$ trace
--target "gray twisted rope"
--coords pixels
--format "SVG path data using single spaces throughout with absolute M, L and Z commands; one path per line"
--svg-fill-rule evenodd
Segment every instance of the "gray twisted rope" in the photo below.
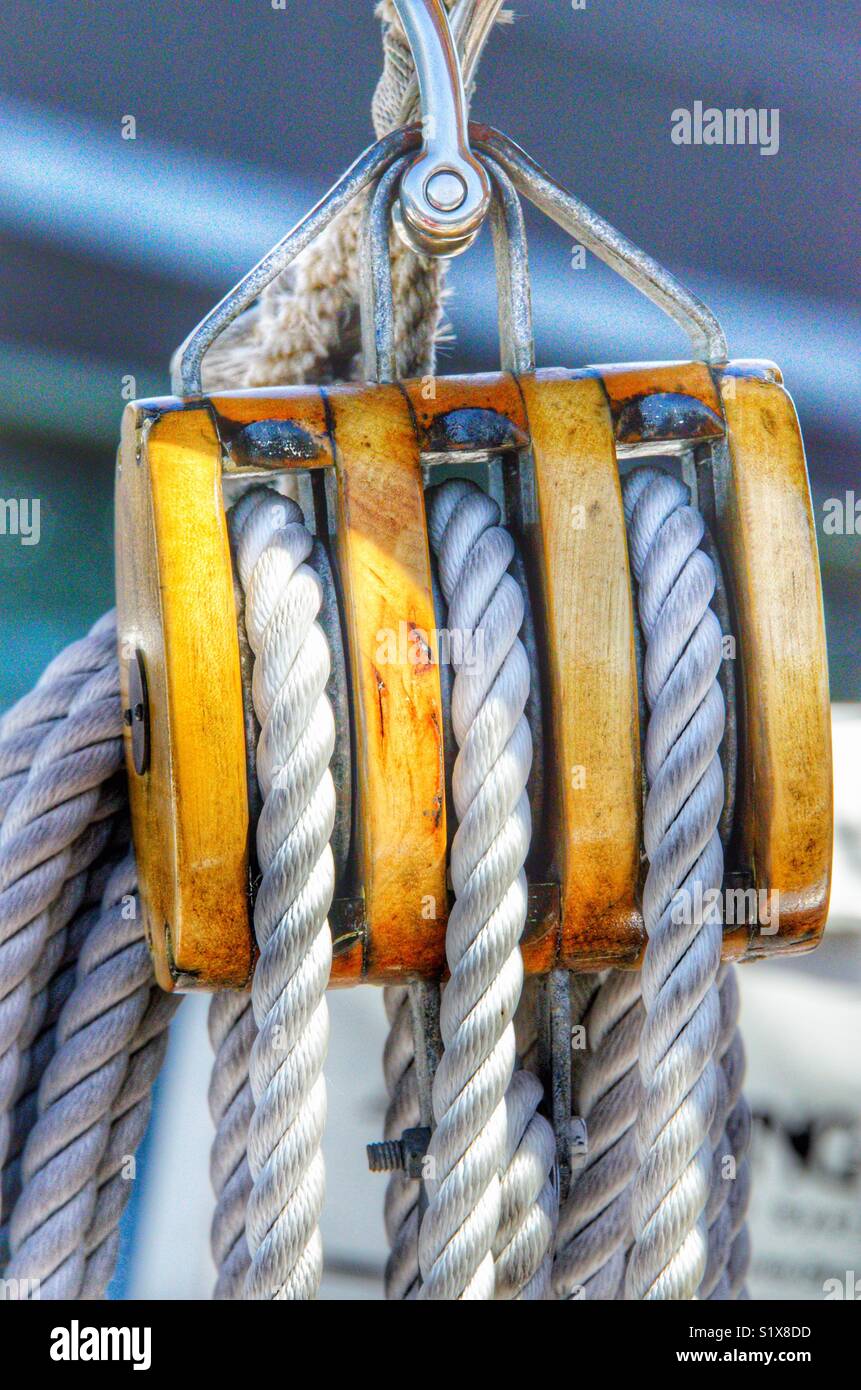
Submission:
M 152 971 L 147 970 L 143 1017 L 130 1043 L 125 1073 L 119 1077 L 110 1028 L 124 1016 L 123 988 L 136 998 L 139 984 L 130 960 L 145 953 L 141 926 L 135 926 L 137 951 L 131 941 L 133 870 L 113 870 L 106 856 L 128 847 L 128 827 L 119 828 L 112 846 L 112 813 L 123 804 L 124 790 L 116 774 L 121 763 L 120 711 L 114 614 L 107 614 L 83 641 L 74 644 L 53 661 L 35 689 L 7 714 L 0 727 L 0 762 L 7 777 L 17 779 L 13 795 L 3 794 L 4 832 L 21 839 L 21 826 L 37 838 L 52 811 L 65 812 L 71 825 L 84 827 L 67 849 L 70 871 L 43 912 L 47 920 L 42 949 L 25 980 L 31 998 L 16 1041 L 24 1053 L 17 1086 L 11 1155 L 24 1154 L 4 1172 L 4 1187 L 14 1205 L 6 1237 L 12 1252 L 6 1276 L 42 1280 L 40 1297 L 101 1296 L 114 1269 L 117 1245 L 116 1226 L 131 1189 L 123 1169 L 142 1136 L 149 1111 L 151 1086 L 164 1052 L 164 1030 L 176 1003 L 150 988 Z M 59 815 L 41 842 L 56 851 Z M 105 894 L 101 913 L 91 905 Z M 112 959 L 128 945 L 129 955 Z
M 93 899 L 90 866 L 99 859 L 112 832 L 112 822 L 107 815 L 88 826 L 73 848 L 77 872 L 63 884 L 57 900 L 50 908 L 46 948 L 31 972 L 29 1014 L 18 1036 L 19 1063 L 10 1136 L 2 1178 L 2 1209 L 9 1212 L 20 1191 L 20 1154 L 36 1113 L 36 1093 L 45 1067 L 53 1049 L 53 1028 L 63 1001 L 53 988 L 54 979 L 67 960 L 67 944 L 70 927 L 86 898 L 91 905 L 102 895 L 98 888 Z M 0 822 L 27 778 L 34 758 L 44 739 L 64 720 L 83 685 L 111 664 L 116 640 L 114 615 L 110 612 L 96 623 L 86 638 L 70 644 L 48 665 L 33 690 L 24 696 L 0 720 Z M 8 1240 L 4 1229 L 1 1260 L 8 1258 Z
M 639 1047 L 643 1096 L 636 1132 L 640 1166 L 631 1191 L 634 1244 L 627 1266 L 626 1291 L 630 1299 L 692 1299 L 705 1273 L 708 1244 L 706 1210 L 710 1192 L 712 1161 L 709 1133 L 717 1098 L 716 1050 L 720 1007 L 716 981 L 720 965 L 722 927 L 715 914 L 698 910 L 693 888 L 721 889 L 724 858 L 718 828 L 723 803 L 723 778 L 718 752 L 724 728 L 724 702 L 717 679 L 721 658 L 721 626 L 709 606 L 715 587 L 714 565 L 699 547 L 705 526 L 682 484 L 652 468 L 637 471 L 625 482 L 624 493 L 632 567 L 638 584 L 638 607 L 645 641 L 644 688 L 650 713 L 644 747 L 648 790 L 643 832 L 649 864 L 642 909 L 648 938 L 642 972 L 642 990 L 646 1011 Z
M 383 1057 L 384 1076 L 389 1100 L 385 1116 L 384 1139 L 399 1139 L 405 1129 L 417 1127 L 421 1121 L 415 1063 L 415 1049 L 408 989 L 404 987 L 391 987 L 384 990 L 384 1002 L 390 1026 Z M 388 1181 L 384 1208 L 385 1225 L 390 1251 L 385 1270 L 385 1293 L 388 1300 L 411 1300 L 417 1296 L 419 1284 L 418 1237 L 419 1219 L 419 1182 L 402 1172 L 393 1172 Z
M 83 1285 L 86 1259 L 85 1242 L 96 1212 L 99 1170 L 110 1139 L 113 1107 L 127 1076 L 130 1051 L 149 1003 L 152 969 L 140 922 L 126 910 L 135 886 L 134 864 L 127 858 L 110 876 L 100 914 L 80 949 L 77 983 L 57 1023 L 57 1051 L 45 1070 L 39 1094 L 40 1115 L 27 1140 L 23 1158 L 24 1187 L 14 1209 L 10 1225 L 11 1258 L 6 1272 L 9 1277 L 40 1280 L 42 1298 L 77 1298 Z
M 44 738 L 58 721 L 66 718 L 72 701 L 85 681 L 104 666 L 115 646 L 116 639 L 114 614 L 109 612 L 97 622 L 86 637 L 69 645 L 48 665 L 35 686 L 0 718 L 0 823 L 14 797 L 27 779 L 33 758 Z
M 37 1036 L 44 1002 L 39 1000 L 31 1017 L 33 974 L 53 938 L 66 927 L 78 894 L 83 892 L 85 871 L 97 851 L 98 838 L 89 833 L 93 822 L 110 817 L 121 803 L 121 791 L 104 786 L 119 769 L 121 756 L 121 721 L 116 664 L 109 619 L 97 625 L 87 640 L 92 668 L 70 699 L 66 716 L 52 720 L 37 747 L 29 745 L 29 765 L 6 808 L 0 831 L 0 1162 L 5 1164 L 10 1140 L 10 1107 L 18 1094 L 21 1046 Z M 4 737 L 14 736 L 17 727 L 14 709 L 3 722 Z M 53 973 L 65 949 L 54 941 L 49 969 Z M 66 881 L 77 878 L 78 882 L 64 895 Z M 37 981 L 37 996 L 46 984 L 44 976 Z M 76 660 L 86 664 L 78 644 Z
M 751 1123 L 749 1106 L 742 1092 L 745 1066 L 744 1049 L 738 1025 L 739 1002 L 736 973 L 733 967 L 725 965 L 720 986 L 721 1008 L 721 1036 L 718 1048 L 721 1066 L 722 1130 L 716 1150 L 709 1207 L 709 1259 L 698 1297 L 726 1301 L 745 1296 L 744 1286 L 749 1258 L 749 1242 L 745 1223 L 750 1184 L 747 1160 Z M 731 1159 L 734 1176 L 726 1177 L 722 1166 Z
M 716 1300 L 747 1300 L 750 1296 L 746 1283 L 751 1258 L 750 1239 L 746 1218 L 750 1197 L 751 1174 L 747 1157 L 750 1135 L 750 1116 L 749 1112 L 737 1115 L 730 1129 L 733 1151 L 738 1160 L 736 1184 L 730 1199 L 730 1206 L 732 1214 L 732 1241 L 726 1273 L 726 1281 L 719 1284 L 713 1296 Z
M 152 1105 L 153 1088 L 163 1064 L 168 1041 L 168 1027 L 184 996 L 163 992 L 158 985 L 152 984 L 143 1018 L 131 1043 L 126 1076 L 111 1108 L 111 1124 L 107 1144 L 98 1172 L 95 1210 L 85 1240 L 86 1265 L 79 1297 L 83 1300 L 102 1299 L 115 1270 L 119 1244 L 119 1222 L 131 1196 L 132 1182 L 126 1170 L 131 1165 L 148 1127 Z
M 78 909 L 67 925 L 55 934 L 51 944 L 62 943 L 63 955 L 57 960 L 54 950 L 47 950 L 31 976 L 32 997 L 28 1021 L 19 1038 L 21 1057 L 14 1109 L 12 1113 L 10 1143 L 2 1179 L 3 1187 L 2 1205 L 5 1212 L 12 1211 L 22 1188 L 21 1158 L 27 1137 L 38 1117 L 38 1094 L 44 1072 L 56 1049 L 56 1026 L 65 1004 L 74 989 L 78 956 L 81 946 L 98 915 L 98 907 L 114 861 L 106 856 L 96 860 L 86 875 L 86 888 Z M 112 825 L 107 820 L 93 824 L 89 831 L 96 841 L 94 848 L 107 839 Z M 4 1267 L 9 1255 L 8 1221 L 0 1239 L 0 1267 Z M 64 886 L 60 901 L 64 900 L 69 884 L 78 885 L 78 875 Z M 83 863 L 90 857 L 87 850 L 82 856 Z
M 577 1088 L 577 1108 L 587 1127 L 587 1151 L 583 1167 L 574 1174 L 569 1196 L 560 1214 L 553 1274 L 554 1296 L 560 1299 L 616 1300 L 624 1284 L 626 1255 L 631 1242 L 630 1186 L 638 1167 L 635 1131 L 641 1095 L 638 1061 L 643 1010 L 638 973 L 611 970 L 602 981 L 584 1018 L 589 1050 L 582 1067 Z
M 453 795 L 458 824 L 451 850 L 451 874 L 455 897 L 447 928 L 446 949 L 451 976 L 443 995 L 440 1022 L 444 1051 L 432 1085 L 435 1127 L 428 1150 L 436 1171 L 427 1184 L 430 1199 L 418 1237 L 423 1299 L 492 1299 L 495 1293 L 494 1249 L 503 1261 L 505 1248 L 499 1245 L 503 1213 L 501 1176 L 508 1165 L 514 1129 L 524 1136 L 525 1126 L 508 1118 L 505 1100 L 515 1066 L 514 1019 L 523 979 L 519 941 L 526 919 L 527 893 L 524 868 L 532 826 L 526 789 L 532 758 L 531 734 L 524 713 L 530 682 L 529 662 L 518 635 L 524 616 L 523 595 L 508 569 L 514 557 L 513 539 L 499 524 L 499 507 L 472 484 L 454 480 L 429 493 L 429 537 L 438 561 L 441 588 L 448 604 L 448 628 L 470 638 L 471 649 L 483 652 L 480 662 L 456 667 L 452 698 L 452 725 L 459 750 L 453 774 Z M 554 1232 L 536 1206 L 520 1200 L 546 1238 L 543 1250 L 534 1238 L 529 1245 L 535 1264 L 515 1266 L 524 1290 L 543 1266 Z M 506 1221 L 511 1218 L 512 1193 L 506 1192 Z M 513 1292 L 507 1271 L 501 1282 L 507 1293 Z M 514 1233 L 502 1227 L 505 1242 Z M 553 1182 L 545 1168 L 542 1182 Z M 512 1107 L 523 1100 L 516 1091 Z
M 247 1158 L 248 1131 L 254 1109 L 254 1100 L 248 1075 L 251 1053 L 257 1031 L 250 996 L 226 991 L 213 995 L 209 1010 L 209 1037 L 215 1054 L 208 1096 L 215 1132 L 210 1158 L 210 1173 L 216 1200 L 211 1229 L 212 1252 L 218 1273 L 214 1294 L 215 1300 L 232 1301 L 241 1299 L 250 1262 L 245 1230 L 247 1204 L 252 1188 L 252 1180 Z
M 322 1248 L 318 1225 L 325 1187 L 321 1143 L 327 1108 L 322 1069 L 328 1045 L 328 1013 L 325 997 L 333 955 L 327 915 L 334 891 L 334 864 L 330 843 L 335 814 L 335 791 L 329 767 L 335 740 L 334 718 L 325 690 L 329 674 L 329 645 L 316 619 L 322 604 L 321 582 L 306 563 L 314 543 L 296 503 L 262 487 L 246 495 L 231 511 L 230 521 L 245 598 L 245 627 L 254 656 L 253 699 L 261 730 L 257 751 L 257 774 L 264 800 L 257 831 L 257 848 L 262 877 L 255 905 L 254 923 L 260 954 L 253 979 L 252 1000 L 258 1031 L 251 1053 L 250 1076 L 256 1107 L 248 1135 L 248 1160 L 254 1183 L 247 1210 L 246 1232 L 252 1262 L 246 1281 L 246 1298 L 308 1299 L 315 1296 L 322 1274 Z
M 729 1148 L 726 1128 L 732 1108 L 728 1088 L 728 1078 L 723 1063 L 734 1037 L 737 1011 L 737 987 L 732 970 L 722 963 L 717 980 L 720 993 L 720 1031 L 715 1052 L 717 1067 L 716 1103 L 709 1137 L 712 1148 L 712 1181 L 706 1215 L 708 1226 L 708 1251 L 706 1267 L 698 1293 L 699 1300 L 711 1297 L 726 1267 L 731 1243 L 731 1210 L 728 1202 L 730 1186 L 723 1176 L 723 1165 Z

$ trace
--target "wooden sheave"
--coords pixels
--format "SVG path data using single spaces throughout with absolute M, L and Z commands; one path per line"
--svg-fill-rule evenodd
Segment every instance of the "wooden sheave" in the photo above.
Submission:
M 739 761 L 735 827 L 727 855 L 728 883 L 778 895 L 778 922 L 726 927 L 725 956 L 736 959 L 812 948 L 822 932 L 828 905 L 832 830 L 830 723 L 825 642 L 816 541 L 802 441 L 793 405 L 771 364 L 744 362 L 717 368 L 685 363 L 493 375 L 387 385 L 300 388 L 132 403 L 125 412 L 117 485 L 117 580 L 123 696 L 127 705 L 130 666 L 140 652 L 146 675 L 150 741 L 149 768 L 135 772 L 130 729 L 126 735 L 134 836 L 143 903 L 159 981 L 167 989 L 243 987 L 254 968 L 251 918 L 252 842 L 245 721 L 234 593 L 222 489 L 223 476 L 299 470 L 311 477 L 318 532 L 330 543 L 339 577 L 352 702 L 355 809 L 350 893 L 333 904 L 334 986 L 440 975 L 444 965 L 447 829 L 443 716 L 424 499 L 426 465 L 481 451 L 506 455 L 543 661 L 547 869 L 532 886 L 523 953 L 528 971 L 637 966 L 643 949 L 640 719 L 632 596 L 619 476 L 619 457 L 686 450 L 704 484 L 700 498 L 720 551 L 735 631 Z M 412 634 L 404 659 L 380 661 L 381 634 Z M 266 451 L 254 449 L 263 427 Z

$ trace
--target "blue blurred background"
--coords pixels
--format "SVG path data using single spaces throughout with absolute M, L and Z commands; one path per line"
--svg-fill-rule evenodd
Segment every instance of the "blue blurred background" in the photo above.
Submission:
M 265 0 L 17 0 L 0 15 L 0 234 L 4 240 L 0 271 L 0 496 L 41 499 L 41 544 L 29 547 L 0 535 L 0 709 L 30 686 L 47 660 L 113 602 L 112 459 L 125 398 L 166 392 L 169 354 L 204 312 L 311 205 L 372 138 L 369 109 L 381 62 L 372 0 L 286 0 L 282 10 Z M 809 0 L 636 0 L 588 0 L 581 11 L 565 0 L 518 0 L 515 25 L 496 30 L 481 68 L 473 114 L 505 129 L 574 192 L 661 260 L 713 307 L 727 329 L 732 355 L 773 357 L 782 367 L 805 431 L 823 566 L 833 699 L 861 699 L 861 644 L 858 637 L 861 534 L 826 535 L 822 526 L 826 499 L 861 493 L 861 390 L 857 256 L 859 4 L 812 5 Z M 687 349 L 676 329 L 593 259 L 572 271 L 570 243 L 548 222 L 529 216 L 539 362 L 545 365 L 681 357 Z M 156 1129 L 159 1172 L 181 1163 L 197 1176 L 184 1186 L 182 1218 L 165 1214 L 166 1192 L 134 1194 L 128 1229 L 146 1201 L 148 1230 L 163 1222 L 129 1285 L 125 1266 L 116 1290 L 188 1296 L 207 1292 L 206 1052 L 201 1001 L 191 1001 L 179 1014 L 183 1048 L 173 1050 L 158 1113 L 184 1114 L 183 1130 Z M 335 1123 L 374 1138 L 383 1117 L 378 1057 L 384 1028 L 373 991 L 333 999 L 337 1036 L 330 1071 Z M 452 268 L 448 313 L 456 335 L 441 355 L 441 371 L 492 368 L 496 361 L 495 301 L 488 236 Z M 357 1288 L 363 1267 L 354 1250 L 338 1264 L 338 1240 L 350 1228 L 377 1273 L 382 1263 L 381 1185 L 363 1176 L 359 1165 L 339 1182 L 344 1145 L 330 1151 L 330 1293 Z M 671 112 L 695 103 L 780 109 L 780 149 L 772 158 L 751 147 L 678 147 L 671 142 Z M 775 1077 L 804 1067 L 775 1025 L 753 1043 L 753 1099 L 791 1124 L 795 1103 L 778 1097 Z M 830 1065 L 833 1109 L 857 1118 L 858 1079 L 847 1023 Z M 833 928 L 830 978 L 860 982 L 857 913 L 847 909 Z M 841 851 L 861 875 L 858 834 Z M 784 1015 L 791 985 L 779 985 L 774 1018 Z M 833 1018 L 834 996 L 822 982 L 822 1015 Z M 135 117 L 135 140 L 121 138 L 127 116 Z M 777 1278 L 762 1259 L 759 1288 Z M 356 1047 L 369 1064 L 355 1083 Z M 793 1168 L 785 1181 L 793 1191 L 804 1178 Z M 807 1089 L 823 1090 L 822 1066 Z

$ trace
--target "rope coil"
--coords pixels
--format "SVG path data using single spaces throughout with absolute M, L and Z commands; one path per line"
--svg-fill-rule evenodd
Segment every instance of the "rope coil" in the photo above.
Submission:
M 6 1238 L 9 1254 L 4 1276 L 25 1286 L 34 1280 L 39 1298 L 102 1297 L 113 1272 L 118 1244 L 116 1227 L 131 1190 L 125 1169 L 146 1129 L 152 1085 L 163 1058 L 166 1026 L 178 1002 L 152 989 L 152 970 L 136 903 L 134 867 L 129 859 L 116 867 L 116 855 L 127 845 L 128 829 L 120 826 L 112 844 L 113 822 L 123 800 L 115 779 L 121 763 L 121 721 L 114 617 L 111 613 L 49 666 L 38 687 L 5 717 L 0 734 L 0 763 L 15 781 L 13 793 L 5 796 L 0 856 L 7 850 L 3 917 L 11 958 L 0 961 L 0 981 L 5 992 L 6 1068 L 22 1054 L 17 1084 L 3 1099 L 17 1098 L 4 1190 L 12 1206 Z

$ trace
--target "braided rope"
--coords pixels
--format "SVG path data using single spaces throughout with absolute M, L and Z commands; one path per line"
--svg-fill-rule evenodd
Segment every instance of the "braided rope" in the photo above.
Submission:
M 247 1158 L 248 1131 L 254 1108 L 254 1100 L 248 1075 L 251 1052 L 257 1031 L 250 996 L 226 991 L 212 996 L 208 1016 L 210 1041 L 215 1054 L 208 1096 L 215 1132 L 210 1158 L 210 1173 L 216 1200 L 211 1229 L 211 1246 L 218 1274 L 213 1297 L 217 1300 L 231 1301 L 241 1299 L 250 1262 L 245 1230 L 247 1203 L 253 1185 Z
M 400 1139 L 405 1129 L 417 1127 L 421 1122 L 415 1062 L 415 1048 L 408 988 L 397 986 L 384 989 L 384 1003 L 390 1027 L 383 1055 L 384 1078 L 389 1099 L 385 1117 L 384 1138 L 388 1140 Z M 390 1175 L 386 1192 L 384 1213 L 385 1225 L 390 1251 L 385 1270 L 385 1291 L 387 1299 L 397 1301 L 413 1299 L 417 1296 L 419 1284 L 418 1237 L 420 1183 L 403 1172 L 397 1171 Z
M 615 1300 L 624 1285 L 626 1255 L 630 1244 L 630 1186 L 638 1167 L 635 1130 L 640 1101 L 639 1046 L 644 1014 L 637 972 L 610 971 L 602 981 L 584 1019 L 589 1048 L 578 1080 L 578 1109 L 587 1126 L 588 1146 L 584 1166 L 574 1176 L 569 1195 L 560 1215 L 553 1275 L 554 1295 L 561 1299 Z
M 230 521 L 245 598 L 245 629 L 254 654 L 253 699 L 261 730 L 257 751 L 257 772 L 264 801 L 257 831 L 257 852 L 262 875 L 253 916 L 260 954 L 253 980 L 252 1001 L 258 1032 L 251 1053 L 249 1073 L 256 1106 L 248 1134 L 248 1161 L 254 1184 L 247 1210 L 246 1232 L 251 1258 L 244 1294 L 252 1299 L 307 1299 L 315 1296 L 322 1274 L 322 1248 L 318 1226 L 325 1184 L 321 1146 L 326 1110 L 325 1084 L 322 1072 L 328 1041 L 328 1013 L 325 997 L 333 952 L 327 916 L 334 889 L 334 863 L 329 843 L 335 818 L 335 791 L 329 768 L 335 737 L 334 720 L 325 689 L 329 674 L 328 643 L 316 619 L 322 604 L 321 582 L 306 563 L 314 543 L 296 503 L 263 487 L 247 494 L 231 511 Z
M 446 950 L 451 976 L 443 995 L 440 1022 L 444 1050 L 433 1084 L 434 1129 L 429 1150 L 435 1173 L 428 1182 L 429 1204 L 418 1237 L 424 1299 L 492 1299 L 495 1291 L 494 1249 L 501 1259 L 513 1233 L 503 1220 L 501 1177 L 511 1155 L 512 1133 L 537 1133 L 512 1115 L 511 1130 L 505 1102 L 515 1065 L 514 1019 L 523 980 L 519 941 L 526 918 L 527 892 L 524 865 L 530 842 L 531 821 L 526 788 L 532 757 L 531 734 L 524 713 L 530 682 L 529 662 L 518 635 L 524 616 L 524 597 L 508 569 L 515 554 L 512 538 L 500 524 L 499 506 L 472 484 L 454 480 L 429 493 L 429 537 L 439 565 L 440 584 L 447 602 L 449 628 L 469 638 L 462 648 L 482 653 L 478 663 L 456 665 L 452 697 L 452 723 L 459 750 L 453 774 L 453 797 L 458 823 L 451 850 L 451 874 L 455 900 L 447 927 Z M 536 1250 L 537 1266 L 526 1269 L 511 1260 L 525 1286 L 545 1263 L 546 1249 Z M 516 1196 L 507 1190 L 505 1218 L 510 1223 Z M 508 1269 L 503 1260 L 505 1291 L 511 1293 Z M 516 1091 L 511 1107 L 522 1104 L 524 1092 Z M 547 1248 L 554 1234 L 544 1222 Z M 521 1210 L 537 1206 L 517 1198 Z
M 644 747 L 648 790 L 643 834 L 649 863 L 642 909 L 648 938 L 641 980 L 646 1012 L 640 1043 L 642 1102 L 636 1130 L 639 1169 L 631 1191 L 634 1244 L 627 1267 L 626 1292 L 630 1299 L 692 1299 L 705 1273 L 708 1244 L 706 1211 L 711 1184 L 712 1159 L 709 1132 L 717 1101 L 717 1070 L 714 1057 L 719 1031 L 719 997 L 716 982 L 720 965 L 722 926 L 716 914 L 702 908 L 693 889 L 721 890 L 724 858 L 718 828 L 723 803 L 723 778 L 718 753 L 724 726 L 724 701 L 717 679 L 721 658 L 721 627 L 709 605 L 715 586 L 714 564 L 699 547 L 705 526 L 682 484 L 652 467 L 635 472 L 625 483 L 624 494 L 632 566 L 638 585 L 638 607 L 645 640 L 644 687 L 650 714 Z

